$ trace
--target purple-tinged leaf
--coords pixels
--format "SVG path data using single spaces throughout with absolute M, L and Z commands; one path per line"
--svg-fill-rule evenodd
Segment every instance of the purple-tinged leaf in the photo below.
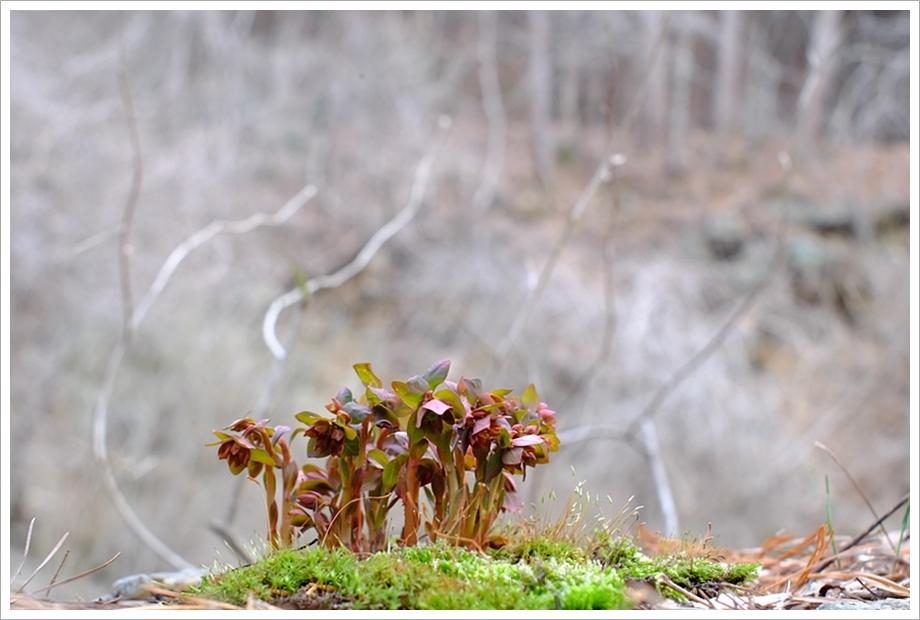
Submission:
M 502 462 L 506 465 L 514 466 L 519 464 L 522 461 L 523 447 L 514 447 L 503 451 L 502 454 Z
M 380 403 L 384 403 L 395 398 L 395 394 L 379 386 L 367 386 L 367 390 L 368 402 L 372 404 Z
M 442 401 L 438 399 L 433 399 L 428 401 L 422 405 L 422 408 L 429 410 L 440 416 L 442 416 L 447 411 L 451 409 L 451 405 Z
M 427 381 L 420 376 L 416 375 L 409 379 L 406 384 L 410 390 L 418 394 L 423 395 L 430 389 Z
M 508 491 L 506 489 L 503 500 L 502 509 L 509 512 L 518 513 L 522 511 L 524 507 L 523 499 L 519 493 Z
M 422 376 L 428 385 L 428 389 L 433 389 L 446 379 L 449 372 L 451 362 L 448 360 L 441 360 L 431 365 Z
M 487 416 L 475 420 L 471 433 L 473 436 L 484 430 L 488 429 L 491 425 L 491 419 Z
M 343 405 L 353 401 L 353 395 L 351 391 L 348 387 L 343 387 L 338 393 L 335 398 Z
M 459 389 L 460 393 L 465 395 L 470 403 L 474 405 L 478 404 L 482 394 L 482 385 L 480 379 L 468 379 L 461 377 Z
M 363 423 L 366 418 L 371 414 L 371 409 L 365 405 L 362 404 L 355 401 L 348 401 L 343 406 L 343 410 L 348 413 L 354 423 L 359 424 Z
M 513 439 L 511 442 L 511 446 L 516 447 L 529 446 L 543 443 L 545 441 L 538 435 L 524 435 Z

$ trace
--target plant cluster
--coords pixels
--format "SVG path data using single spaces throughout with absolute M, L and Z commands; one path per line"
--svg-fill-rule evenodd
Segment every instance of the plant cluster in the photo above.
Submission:
M 485 392 L 479 379 L 446 380 L 451 362 L 443 360 L 404 382 L 395 380 L 388 390 L 366 362 L 353 365 L 365 389 L 359 396 L 344 387 L 326 407 L 331 417 L 303 410 L 295 416 L 304 427 L 269 426 L 267 421 L 244 418 L 216 433 L 219 458 L 226 459 L 234 476 L 246 471 L 251 480 L 262 474 L 268 515 L 268 538 L 273 549 L 291 548 L 299 533 L 313 529 L 325 548 L 342 546 L 356 552 L 372 553 L 386 548 L 389 512 L 400 502 L 403 508 L 402 544 L 417 545 L 421 526 L 432 542 L 442 538 L 459 545 L 480 549 L 501 546 L 504 538 L 490 533 L 500 511 L 520 511 L 523 507 L 513 475 L 549 461 L 549 453 L 558 450 L 554 413 L 541 401 L 532 383 L 518 399 L 504 388 Z M 301 466 L 292 459 L 290 445 L 284 435 L 290 431 L 290 443 L 299 435 L 308 436 L 307 457 L 326 458 L 325 465 L 310 463 Z M 430 503 L 431 513 L 419 509 L 422 492 Z M 279 477 L 281 501 L 278 505 Z

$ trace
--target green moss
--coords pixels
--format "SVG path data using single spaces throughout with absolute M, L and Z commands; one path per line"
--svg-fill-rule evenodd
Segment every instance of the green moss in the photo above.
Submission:
M 629 609 L 623 578 L 648 578 L 663 573 L 677 584 L 691 589 L 710 584 L 743 583 L 755 577 L 758 565 L 745 564 L 731 565 L 704 559 L 673 556 L 652 560 L 642 555 L 631 541 L 622 537 L 584 549 L 564 541 L 538 537 L 525 541 L 512 541 L 504 549 L 486 555 L 444 543 L 397 549 L 364 558 L 342 549 L 334 551 L 312 548 L 277 552 L 251 565 L 207 578 L 195 594 L 238 605 L 245 604 L 250 595 L 276 602 L 312 592 L 335 593 L 336 606 L 358 609 Z M 318 608 L 333 603 L 320 601 L 310 603 Z

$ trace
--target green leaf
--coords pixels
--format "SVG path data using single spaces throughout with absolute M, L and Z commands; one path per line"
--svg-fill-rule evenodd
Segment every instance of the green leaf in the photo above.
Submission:
M 377 448 L 372 448 L 368 453 L 369 457 L 382 466 L 385 467 L 390 463 L 390 459 L 385 452 Z
M 469 408 L 463 401 L 460 395 L 455 391 L 449 388 L 445 388 L 437 391 L 434 395 L 437 399 L 450 404 L 453 411 L 453 417 L 455 421 L 462 418 L 469 412 Z
M 411 445 L 409 453 L 410 457 L 414 459 L 419 459 L 425 455 L 428 450 L 429 446 L 428 442 L 423 439 L 423 440 Z
M 409 440 L 410 447 L 416 445 L 424 439 L 424 432 L 418 425 L 414 415 L 407 420 L 407 426 L 406 430 Z
M 312 426 L 315 422 L 321 419 L 327 419 L 325 417 L 315 413 L 307 411 L 303 411 L 295 415 L 296 419 L 301 422 L 308 426 Z
M 347 424 L 336 424 L 341 428 L 342 428 L 345 434 L 346 441 L 354 441 L 357 437 L 357 431 L 351 426 Z
M 525 390 L 522 395 L 522 401 L 525 407 L 530 411 L 536 411 L 539 406 L 540 399 L 532 382 Z
M 251 450 L 250 451 L 250 459 L 270 466 L 274 466 L 275 462 L 272 456 L 266 451 L 261 449 L 256 448 Z
M 348 434 L 346 430 L 346 439 L 343 444 L 343 453 L 344 455 L 353 457 L 358 455 L 360 451 L 360 441 L 355 432 L 351 429 L 354 435 L 351 439 L 347 437 Z
M 449 372 L 451 362 L 448 360 L 441 360 L 431 365 L 421 377 L 428 383 L 428 389 L 433 389 L 446 379 Z
M 370 363 L 358 363 L 353 366 L 362 383 L 366 386 L 370 386 L 379 388 L 383 386 L 382 382 L 372 371 Z
M 488 483 L 501 473 L 503 467 L 502 456 L 503 450 L 494 450 L 489 456 L 486 463 L 485 474 L 485 478 L 482 482 Z
M 387 492 L 395 486 L 398 480 L 399 472 L 407 461 L 408 455 L 404 453 L 397 456 L 388 462 L 385 467 L 383 472 L 382 479 L 385 491 Z
M 406 405 L 412 409 L 415 410 L 421 402 L 425 392 L 419 392 L 405 382 L 395 381 L 392 384 L 393 389 Z

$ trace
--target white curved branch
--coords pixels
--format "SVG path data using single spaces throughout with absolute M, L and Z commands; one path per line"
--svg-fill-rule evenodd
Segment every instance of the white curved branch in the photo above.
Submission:
M 270 215 L 263 212 L 258 212 L 243 220 L 232 221 L 224 220 L 216 220 L 196 232 L 174 249 L 162 266 L 150 288 L 137 306 L 132 316 L 132 330 L 136 328 L 165 287 L 178 266 L 191 251 L 200 246 L 221 232 L 234 233 L 238 234 L 248 232 L 260 226 L 278 226 L 284 223 L 305 204 L 317 194 L 317 188 L 309 183 L 277 211 Z
M 430 174 L 441 140 L 438 140 L 433 148 L 422 158 L 416 169 L 414 181 L 407 204 L 399 213 L 373 234 L 353 260 L 332 274 L 326 274 L 309 279 L 303 287 L 295 288 L 274 299 L 266 312 L 263 322 L 263 339 L 276 359 L 285 359 L 287 352 L 276 335 L 276 326 L 278 318 L 283 310 L 300 301 L 307 295 L 311 295 L 322 289 L 339 287 L 364 269 L 382 245 L 405 226 L 416 214 L 421 206 Z M 445 131 L 449 126 L 449 121 L 442 117 L 440 124 Z

